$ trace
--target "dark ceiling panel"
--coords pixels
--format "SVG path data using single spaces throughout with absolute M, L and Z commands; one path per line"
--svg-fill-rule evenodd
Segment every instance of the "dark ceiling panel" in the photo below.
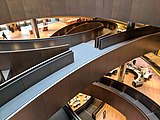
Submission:
M 103 10 L 104 8 L 103 9 L 104 5 L 103 7 L 104 3 L 104 0 L 96 0 L 96 17 L 103 16 Z
M 59 1 L 55 0 L 49 0 L 49 2 L 51 6 L 51 12 L 53 16 L 62 16 L 65 15 L 63 16 L 67 15 L 66 2 L 66 0 L 57 0 Z
M 113 0 L 104 0 L 103 9 L 103 14 L 104 18 L 111 18 L 112 14 L 113 2 Z M 101 9 L 101 8 L 102 7 L 98 8 Z
M 96 0 L 81 0 L 81 5 L 82 9 L 81 7 L 82 13 L 85 17 L 86 16 L 93 16 L 94 18 L 96 11 Z
M 160 26 L 159 17 L 160 19 L 160 14 L 159 10 L 160 6 L 160 1 L 158 0 L 1 0 L 0 11 L 0 24 L 16 21 L 29 19 L 38 18 L 50 17 L 57 16 L 82 16 L 99 17 L 112 19 L 119 20 L 126 22 L 129 21 L 138 22 L 146 24 L 152 24 L 150 25 Z
M 38 7 L 39 3 L 38 5 L 38 0 L 22 0 L 22 3 L 25 11 L 25 15 L 27 19 L 34 18 L 36 18 L 40 16 L 39 14 Z
M 0 6 L 0 24 L 6 23 L 12 21 L 11 18 L 9 10 L 7 5 L 6 0 L 1 0 L 0 3 L 1 1 Z
M 52 16 L 51 6 L 50 3 L 52 1 L 48 0 L 45 0 L 45 3 L 44 0 L 38 0 L 38 10 L 41 17 L 47 16 L 45 17 L 50 16 Z
M 130 17 L 130 14 L 133 0 L 113 0 L 112 16 L 112 18 L 124 21 L 128 21 Z
M 68 2 L 71 2 L 66 5 L 70 4 L 69 5 L 69 9 L 66 10 L 68 10 L 70 15 L 72 16 L 73 14 L 73 16 L 76 15 L 81 15 L 81 8 L 80 1 L 78 0 L 79 1 L 75 0 L 68 0 Z M 78 4 L 78 5 L 77 6 L 77 4 Z
M 22 4 L 22 0 L 6 0 L 6 1 L 8 5 L 9 11 L 11 15 L 12 21 L 17 21 L 26 19 L 24 9 Z
M 130 17 L 130 21 L 134 21 L 144 23 L 149 23 L 149 20 L 153 18 L 151 18 L 152 14 L 152 11 L 154 6 L 155 0 L 133 0 L 132 8 Z
M 156 25 L 157 24 L 160 28 L 160 0 L 156 0 L 155 5 L 154 5 L 151 17 L 152 18 L 154 19 L 150 19 L 149 23 L 151 24 L 155 24 Z

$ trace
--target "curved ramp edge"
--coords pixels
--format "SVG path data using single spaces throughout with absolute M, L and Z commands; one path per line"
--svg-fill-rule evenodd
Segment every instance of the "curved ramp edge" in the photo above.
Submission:
M 134 58 L 142 55 L 147 51 L 149 52 L 151 49 L 146 45 L 150 45 L 152 44 L 153 49 L 151 50 L 155 50 L 159 49 L 159 45 L 160 43 L 158 39 L 156 38 L 153 40 L 143 38 L 145 39 L 135 39 L 130 41 L 126 41 L 109 47 L 105 49 L 101 50 L 96 49 L 85 43 L 80 44 L 72 48 L 73 51 L 75 56 L 75 60 L 74 63 L 60 70 L 41 81 L 31 88 L 27 90 L 22 94 L 18 96 L 14 99 L 3 106 L 2 106 L 0 110 L 2 114 L 2 118 L 9 118 L 13 117 L 14 118 L 21 117 L 21 115 L 26 116 L 31 108 L 35 111 L 39 112 L 39 108 L 36 107 L 39 103 L 35 101 L 40 101 L 41 105 L 43 112 L 42 117 L 44 114 L 48 118 L 53 114 L 67 102 L 71 98 L 81 91 L 86 87 L 95 81 L 99 80 L 104 74 L 108 72 L 114 68 L 119 66 Z M 22 102 L 19 105 L 15 106 L 14 103 L 18 101 L 17 100 Z M 28 96 L 23 99 L 24 94 L 28 94 Z M 23 110 L 22 110 L 18 108 L 23 108 Z M 39 118 L 42 116 L 36 116 Z M 42 108 L 45 106 L 45 109 Z M 130 51 L 130 53 L 127 52 Z M 119 59 L 116 58 L 118 57 Z

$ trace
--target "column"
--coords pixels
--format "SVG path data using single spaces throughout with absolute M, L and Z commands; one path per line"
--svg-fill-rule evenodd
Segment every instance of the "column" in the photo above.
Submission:
M 126 62 L 125 64 L 120 66 L 118 72 L 117 71 L 118 75 L 118 80 L 119 82 L 123 82 L 124 80 L 125 73 L 127 65 Z
M 124 80 L 124 79 L 126 68 L 127 65 L 125 64 L 121 66 L 120 67 L 118 73 L 118 80 L 119 82 L 123 82 Z M 131 30 L 135 28 L 135 23 L 129 21 L 127 25 L 127 27 L 126 31 Z
M 31 24 L 34 36 L 36 37 L 34 38 L 40 38 L 40 37 L 37 25 L 36 19 L 31 19 L 30 22 L 31 20 Z

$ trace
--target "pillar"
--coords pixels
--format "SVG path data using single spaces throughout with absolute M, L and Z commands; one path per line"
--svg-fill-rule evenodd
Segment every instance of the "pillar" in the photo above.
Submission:
M 40 38 L 40 37 L 37 24 L 36 19 L 31 19 L 30 22 L 31 20 L 31 24 L 34 36 L 36 37 L 34 38 Z
M 124 79 L 126 68 L 127 65 L 125 64 L 121 66 L 120 67 L 118 73 L 118 80 L 119 82 L 123 82 L 124 80 Z M 135 23 L 129 21 L 127 25 L 127 27 L 126 31 L 131 30 L 135 28 Z
M 124 78 L 126 70 L 127 64 L 125 62 L 125 64 L 120 66 L 118 72 L 117 71 L 118 75 L 118 80 L 119 82 L 123 82 L 124 80 Z

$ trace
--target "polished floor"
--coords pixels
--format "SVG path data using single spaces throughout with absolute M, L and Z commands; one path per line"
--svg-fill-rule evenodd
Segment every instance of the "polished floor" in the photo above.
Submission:
M 132 82 L 134 78 L 134 75 L 130 73 L 125 75 L 124 79 L 124 83 L 130 86 L 144 94 L 150 98 L 154 101 L 159 105 L 160 105 L 160 78 L 151 68 L 151 66 L 142 59 L 140 58 L 136 58 L 136 61 L 137 59 L 136 65 L 140 67 L 141 66 L 149 68 L 149 69 L 153 75 L 151 79 L 146 81 L 142 86 L 138 87 L 136 87 L 136 88 L 132 86 Z M 113 75 L 112 78 L 116 80 L 117 80 L 117 75 Z
M 30 34 L 29 30 L 32 30 L 32 28 L 30 24 L 29 26 L 21 27 L 21 31 L 16 31 L 13 33 L 8 30 L 5 30 L 3 31 L 6 35 L 9 40 L 13 40 L 28 39 L 34 39 L 34 35 L 32 34 Z M 55 32 L 61 28 L 62 28 L 67 25 L 65 24 L 67 23 L 56 21 L 55 22 L 49 23 L 48 24 L 48 31 L 43 31 L 42 28 L 42 24 L 38 24 L 39 30 L 40 38 L 48 38 Z M 2 39 L 2 30 L 0 33 L 0 39 Z
M 99 111 L 96 115 L 96 120 L 122 120 L 126 120 L 126 117 L 121 113 L 111 106 L 107 104 L 105 104 Z M 93 120 L 92 115 L 93 112 L 98 108 L 102 101 L 98 99 L 95 98 L 92 104 L 89 105 L 88 108 L 87 108 L 82 112 L 79 114 L 79 117 L 83 120 Z M 106 111 L 106 117 L 103 119 L 103 112 Z
M 96 120 L 126 120 L 126 117 L 121 113 L 111 106 L 107 104 L 105 104 L 102 111 L 101 112 L 97 117 Z M 106 111 L 106 118 L 103 119 L 103 111 Z
M 160 77 L 151 69 L 150 65 L 143 60 L 144 59 L 138 58 L 137 57 L 137 61 L 136 65 L 139 66 L 141 66 L 148 67 L 150 71 L 151 71 L 153 75 L 151 79 L 145 82 L 144 83 L 142 87 L 138 87 L 136 88 L 131 85 L 131 83 L 133 79 L 134 78 L 129 76 L 131 75 L 126 76 L 124 80 L 124 83 L 132 87 L 141 92 L 153 100 L 160 105 Z

